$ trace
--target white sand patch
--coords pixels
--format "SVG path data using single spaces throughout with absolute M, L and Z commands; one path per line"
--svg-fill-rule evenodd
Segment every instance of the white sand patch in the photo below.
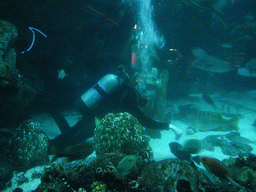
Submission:
M 11 180 L 11 187 L 3 191 L 4 192 L 9 192 L 14 190 L 14 189 L 19 187 L 19 188 L 23 189 L 24 192 L 31 192 L 31 191 L 36 189 L 41 182 L 40 178 L 37 178 L 33 179 L 32 176 L 34 174 L 40 173 L 39 174 L 43 173 L 44 169 L 50 166 L 38 166 L 33 168 L 32 168 L 28 170 L 24 173 L 25 172 L 14 172 L 13 178 Z M 20 177 L 22 177 L 27 179 L 27 182 L 23 183 L 24 184 L 19 185 L 18 181 L 20 181 Z
M 238 127 L 240 136 L 252 141 L 252 143 L 245 143 L 249 145 L 254 149 L 250 152 L 256 155 L 256 127 L 252 126 L 256 118 L 256 114 L 254 110 L 256 111 L 256 103 L 255 98 L 250 97 L 250 95 L 246 93 L 233 93 L 234 97 L 224 97 L 218 94 L 211 95 L 215 103 L 218 111 L 225 110 L 222 112 L 226 113 L 229 112 L 233 114 L 241 114 L 242 116 L 238 123 Z M 177 142 L 183 144 L 188 140 L 192 139 L 196 139 L 201 140 L 208 136 L 213 135 L 225 135 L 229 133 L 229 132 L 216 131 L 198 132 L 191 135 L 186 135 L 186 130 L 188 126 L 181 121 L 176 120 L 172 122 L 172 123 L 183 131 L 183 134 L 179 140 L 175 140 L 175 134 L 171 131 L 161 131 L 161 139 L 151 139 L 150 144 L 153 149 L 154 155 L 154 159 L 157 161 L 170 158 L 177 158 L 170 152 L 169 143 L 172 142 Z M 194 106 L 198 109 L 208 111 L 214 111 L 215 109 L 210 105 L 205 102 L 202 98 L 202 94 L 195 94 L 190 96 L 198 99 L 194 102 Z M 214 147 L 214 151 L 202 150 L 199 155 L 206 156 L 214 157 L 222 160 L 230 157 L 222 153 L 221 147 Z

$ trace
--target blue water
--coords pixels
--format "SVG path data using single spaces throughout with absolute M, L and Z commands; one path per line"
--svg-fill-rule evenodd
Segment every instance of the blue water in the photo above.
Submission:
M 228 119 L 234 115 L 242 115 L 238 125 L 238 133 L 253 141 L 253 154 L 256 149 L 254 140 L 250 136 L 256 137 L 255 119 L 256 115 L 256 76 L 256 63 L 252 62 L 248 67 L 248 62 L 256 58 L 256 0 L 235 0 L 233 5 L 230 0 L 220 0 L 218 5 L 211 7 L 199 6 L 192 2 L 199 0 L 64 0 L 40 1 L 9 0 L 0 2 L 0 21 L 5 20 L 14 25 L 18 32 L 18 36 L 9 42 L 5 42 L 2 34 L 11 32 L 0 27 L 0 130 L 8 136 L 12 136 L 8 130 L 14 130 L 26 120 L 37 117 L 44 125 L 43 132 L 50 134 L 54 131 L 54 138 L 61 132 L 49 113 L 62 116 L 56 112 L 64 111 L 68 118 L 72 120 L 72 126 L 82 117 L 76 112 L 78 98 L 97 83 L 105 74 L 118 74 L 122 77 L 130 77 L 124 85 L 128 87 L 133 86 L 131 97 L 139 94 L 150 101 L 150 108 L 136 114 L 145 114 L 159 121 L 158 111 L 162 112 L 161 118 L 166 121 L 167 127 L 169 122 L 174 122 L 184 133 L 178 142 L 184 141 L 189 137 L 186 133 L 188 127 L 181 117 L 185 116 L 192 109 L 226 113 Z M 154 146 L 156 157 L 171 158 L 171 153 L 167 143 L 176 141 L 173 131 L 157 131 L 151 134 Z M 9 154 L 0 159 L 0 176 L 4 175 L 2 171 L 9 171 L 5 182 L 11 179 L 12 171 L 17 171 L 12 162 L 12 149 L 2 150 Z M 205 64 L 210 64 L 214 66 L 217 62 L 231 65 L 233 70 L 220 73 L 197 68 L 193 64 L 197 59 Z M 116 108 L 111 104 L 118 104 L 124 101 L 129 92 L 117 92 L 124 89 L 116 89 L 112 96 L 104 95 L 104 99 L 110 99 L 106 106 Z M 88 115 L 88 122 L 77 129 L 93 126 L 94 112 Z M 210 95 L 216 107 L 213 107 L 203 100 L 202 94 Z M 0 133 L 0 150 L 9 142 Z M 126 101 L 130 108 L 137 108 L 136 98 Z M 101 103 L 95 112 L 105 113 L 109 109 Z M 168 81 L 165 87 L 161 87 L 166 79 L 158 80 L 167 74 L 164 70 L 169 72 Z M 119 66 L 123 66 L 128 75 L 120 74 Z M 211 151 L 213 156 L 222 154 L 220 147 L 218 153 Z M 214 131 L 201 133 L 207 135 L 215 134 Z M 59 71 L 64 71 L 64 76 L 60 77 Z M 226 147 L 226 151 L 229 157 L 230 148 Z M 13 38 L 9 33 L 5 38 Z M 141 105 L 146 102 L 140 98 Z M 239 145 L 233 147 L 240 151 Z M 87 134 L 75 134 L 82 137 Z M 246 145 L 247 153 L 251 149 Z M 93 133 L 94 128 L 89 130 Z M 202 138 L 195 136 L 198 140 Z M 138 63 L 138 68 L 134 67 Z

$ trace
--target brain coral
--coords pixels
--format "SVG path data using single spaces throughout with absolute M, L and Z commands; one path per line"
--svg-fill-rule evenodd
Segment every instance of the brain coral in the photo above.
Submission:
M 95 129 L 94 140 L 94 147 L 97 155 L 101 155 L 107 153 L 115 152 L 119 152 L 127 155 L 140 154 L 146 152 L 150 157 L 151 149 L 149 143 L 150 139 L 145 132 L 145 128 L 141 125 L 137 119 L 125 111 L 124 113 L 110 113 L 105 116 L 102 120 L 99 126 Z

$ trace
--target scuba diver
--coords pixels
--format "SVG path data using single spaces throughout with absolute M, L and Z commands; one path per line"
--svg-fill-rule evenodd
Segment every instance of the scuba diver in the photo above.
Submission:
M 108 74 L 103 77 L 91 88 L 84 93 L 79 98 L 75 103 L 78 110 L 82 115 L 82 119 L 77 122 L 77 124 L 72 127 L 70 127 L 66 120 L 60 113 L 53 109 L 50 113 L 53 117 L 61 132 L 61 134 L 55 138 L 50 141 L 50 145 L 56 146 L 64 148 L 69 145 L 73 144 L 72 145 L 80 143 L 93 136 L 95 127 L 95 117 L 104 117 L 106 113 L 114 112 L 127 112 L 136 117 L 143 127 L 155 129 L 166 130 L 171 129 L 175 133 L 177 138 L 181 137 L 182 132 L 180 129 L 171 124 L 156 121 L 144 115 L 140 109 L 138 105 L 143 106 L 145 105 L 147 101 L 141 97 L 137 90 L 133 86 L 129 84 L 129 75 L 125 71 L 123 67 L 118 67 L 118 74 Z

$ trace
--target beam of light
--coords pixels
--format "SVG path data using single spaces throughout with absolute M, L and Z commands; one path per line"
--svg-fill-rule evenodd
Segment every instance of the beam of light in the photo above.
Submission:
M 26 51 L 23 51 L 20 53 L 24 54 L 26 52 L 31 51 L 29 50 L 33 47 L 35 40 L 35 34 L 34 30 L 35 30 L 41 34 L 45 37 L 47 38 L 47 36 L 41 31 L 33 27 L 29 27 L 29 30 L 31 30 L 33 35 L 32 42 L 30 46 Z
M 88 12 L 93 15 L 97 17 L 102 18 L 107 21 L 111 22 L 117 26 L 120 27 L 120 25 L 116 22 L 108 17 L 103 13 L 95 9 L 90 6 L 84 6 L 87 7 L 82 9 L 85 10 L 87 12 Z

